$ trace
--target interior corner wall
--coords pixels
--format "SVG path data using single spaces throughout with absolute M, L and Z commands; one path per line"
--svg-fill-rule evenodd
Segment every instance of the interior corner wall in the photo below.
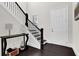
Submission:
M 68 6 L 68 38 L 69 42 L 68 42 L 70 47 L 72 47 L 72 43 L 73 39 L 72 36 L 73 38 L 73 33 L 72 35 L 73 31 L 73 15 L 72 10 L 73 12 L 73 6 L 72 8 L 73 4 L 71 3 L 69 3 Z
M 79 57 L 79 20 L 77 21 L 75 21 L 74 15 L 75 9 L 77 5 L 77 2 L 74 2 L 73 5 L 73 12 L 72 10 L 73 16 L 73 36 L 72 47 L 77 57 L 78 55 Z

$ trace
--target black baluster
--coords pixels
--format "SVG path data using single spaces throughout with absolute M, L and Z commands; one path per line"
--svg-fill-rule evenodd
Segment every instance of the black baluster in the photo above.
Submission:
M 41 28 L 41 49 L 43 49 L 44 48 L 43 43 L 43 28 Z
M 28 28 L 28 14 L 26 12 L 26 25 Z

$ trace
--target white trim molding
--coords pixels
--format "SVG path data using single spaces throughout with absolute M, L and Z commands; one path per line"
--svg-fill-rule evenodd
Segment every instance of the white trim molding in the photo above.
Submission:
M 79 56 L 79 52 L 77 51 L 75 47 L 72 47 L 73 50 L 76 56 Z

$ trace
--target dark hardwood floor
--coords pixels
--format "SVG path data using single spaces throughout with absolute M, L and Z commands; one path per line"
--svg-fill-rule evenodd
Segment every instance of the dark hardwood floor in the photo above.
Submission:
M 72 48 L 67 47 L 53 44 L 46 43 L 48 44 L 45 44 L 44 49 L 42 50 L 37 49 L 29 46 L 28 49 L 23 52 L 20 53 L 19 56 L 75 56 L 74 52 L 73 52 Z

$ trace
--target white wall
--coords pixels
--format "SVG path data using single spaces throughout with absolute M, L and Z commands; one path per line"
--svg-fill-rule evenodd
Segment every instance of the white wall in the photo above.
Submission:
M 38 17 L 38 24 L 39 28 L 44 28 L 44 39 L 45 39 L 50 42 L 53 43 L 54 43 L 53 40 L 55 39 L 52 39 L 52 32 L 53 34 L 52 30 L 50 18 L 50 11 L 59 9 L 67 7 L 68 9 L 68 23 L 69 21 L 68 26 L 68 34 L 69 38 L 68 36 L 69 43 L 65 43 L 65 44 L 58 43 L 58 44 L 65 45 L 70 46 L 72 39 L 72 30 L 71 32 L 72 24 L 72 15 L 71 17 L 72 13 L 72 10 L 71 12 L 72 8 L 72 3 L 68 3 L 62 2 L 64 3 L 59 2 L 55 3 L 57 2 L 29 2 L 28 5 L 28 12 L 30 17 L 29 18 L 32 22 L 32 15 L 37 15 Z M 55 41 L 55 43 L 56 43 L 56 42 Z M 67 45 L 67 44 L 68 44 L 69 45 Z

